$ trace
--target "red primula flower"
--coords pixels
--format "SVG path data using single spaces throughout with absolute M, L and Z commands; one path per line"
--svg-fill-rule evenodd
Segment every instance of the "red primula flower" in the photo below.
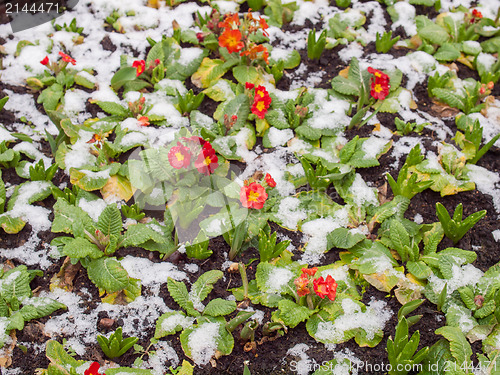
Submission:
M 268 32 L 266 31 L 265 31 L 268 27 L 268 25 L 264 18 L 260 18 L 259 21 L 260 26 L 263 32 L 264 37 L 265 36 L 269 36 Z
M 483 18 L 483 16 L 481 12 L 476 9 L 473 9 L 472 11 L 472 15 L 473 17 L 478 19 Z
M 268 96 L 263 98 L 259 98 L 256 96 L 253 104 L 251 108 L 251 112 L 261 119 L 264 119 L 268 109 L 271 103 L 271 98 Z
M 218 166 L 218 158 L 216 155 L 214 150 L 209 142 L 205 142 L 203 147 L 197 159 L 194 164 L 198 171 L 203 174 L 208 176 L 213 173 Z
M 242 186 L 240 193 L 240 200 L 243 206 L 243 207 L 247 208 L 262 209 L 266 200 L 267 200 L 268 196 L 263 186 L 256 182 L 254 182 L 246 186 Z
M 49 63 L 49 59 L 47 55 L 42 61 L 41 59 L 40 63 L 43 65 L 47 65 Z
M 377 100 L 384 100 L 389 93 L 390 85 L 390 80 L 389 76 L 382 72 L 376 69 L 369 67 L 368 72 L 373 75 L 371 79 L 371 86 L 370 95 Z
M 261 51 L 262 53 L 262 58 L 268 65 L 269 63 L 268 59 L 269 57 L 269 53 L 265 47 L 261 45 L 254 45 L 248 50 L 244 51 L 240 53 L 240 56 L 248 56 L 248 58 L 252 60 L 256 60 L 259 56 L 258 55 Z
M 371 85 L 370 95 L 374 98 L 378 100 L 384 100 L 389 93 L 390 86 L 387 82 L 381 81 L 373 81 Z
M 389 76 L 379 70 L 375 69 L 371 67 L 368 67 L 367 71 L 375 77 L 375 80 L 381 80 L 389 82 Z
M 168 154 L 168 159 L 171 166 L 176 169 L 186 168 L 190 165 L 191 159 L 191 154 L 189 148 L 185 147 L 179 142 L 177 142 L 177 146 L 171 148 Z
M 300 277 L 294 280 L 294 283 L 297 288 L 297 295 L 300 297 L 304 296 L 310 293 L 310 291 L 308 287 L 309 283 L 309 279 L 305 275 L 301 275 Z
M 260 85 L 256 87 L 255 92 L 255 100 L 268 97 L 269 97 L 270 99 L 269 94 L 265 87 L 261 85 Z
M 137 77 L 141 75 L 145 70 L 145 65 L 146 65 L 144 60 L 137 60 L 133 62 L 132 67 L 135 68 L 136 68 L 136 75 Z
M 98 371 L 100 367 L 99 363 L 97 362 L 93 362 L 88 369 L 84 371 L 84 375 L 100 375 Z
M 249 90 L 253 89 L 255 86 L 254 84 L 247 82 L 245 84 L 245 88 Z
M 242 36 L 241 32 L 237 29 L 234 30 L 230 29 L 224 31 L 219 38 L 219 46 L 227 48 L 229 53 L 238 52 L 244 48 L 244 44 L 241 40 Z
M 150 119 L 146 116 L 140 116 L 139 118 L 138 116 L 138 121 L 141 127 L 142 126 L 148 126 L 150 125 L 149 120 Z
M 223 22 L 219 22 L 218 27 L 221 28 L 227 29 L 231 29 L 240 25 L 240 21 L 237 13 L 233 13 L 235 14 L 227 14 Z
M 318 267 L 314 267 L 309 269 L 307 268 L 302 268 L 301 271 L 302 271 L 304 275 L 314 276 L 318 269 L 316 268 Z
M 70 64 L 74 65 L 76 64 L 76 60 L 75 60 L 68 55 L 60 51 L 59 54 L 62 58 L 63 61 L 65 62 L 72 63 Z
M 274 188 L 276 186 L 276 182 L 275 181 L 270 174 L 266 174 L 265 176 L 265 180 L 268 186 L 272 188 Z
M 334 301 L 336 296 L 337 284 L 333 278 L 329 274 L 325 280 L 322 276 L 312 281 L 315 293 L 322 299 L 326 296 L 332 301 Z

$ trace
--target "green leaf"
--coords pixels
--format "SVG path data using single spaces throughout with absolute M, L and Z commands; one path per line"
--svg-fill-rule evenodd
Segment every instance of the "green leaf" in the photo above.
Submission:
M 114 90 L 118 90 L 120 88 L 126 83 L 135 79 L 136 79 L 136 68 L 130 67 L 126 67 L 119 69 L 113 76 L 111 80 L 111 86 L 112 86 Z
M 338 228 L 330 232 L 327 236 L 327 249 L 335 248 L 348 249 L 352 248 L 352 247 L 367 237 L 360 233 L 352 233 L 350 229 L 344 228 Z
M 419 307 L 425 300 L 423 299 L 418 299 L 409 302 L 404 305 L 399 309 L 398 314 L 398 320 L 399 320 L 403 317 L 405 317 Z
M 193 298 L 198 301 L 203 301 L 213 289 L 214 285 L 217 281 L 223 277 L 223 272 L 218 270 L 212 270 L 206 272 L 199 277 L 196 282 L 192 284 L 191 290 L 189 294 L 191 301 Z
M 359 83 L 355 81 L 346 78 L 342 76 L 337 76 L 332 79 L 332 80 L 331 84 L 333 89 L 344 95 L 348 95 L 359 96 L 360 92 Z
M 62 86 L 56 83 L 55 83 L 42 91 L 37 100 L 37 103 L 42 103 L 46 112 L 56 110 L 59 103 L 64 94 Z
M 86 191 L 91 191 L 98 190 L 104 187 L 108 181 L 110 175 L 109 173 L 111 168 L 106 169 L 98 172 L 87 170 L 79 170 L 75 168 L 70 168 L 70 182 L 75 185 Z
M 244 94 L 241 94 L 230 100 L 224 107 L 224 111 L 222 119 L 226 113 L 230 119 L 232 115 L 236 115 L 237 119 L 233 127 L 234 130 L 238 130 L 244 126 L 247 120 L 248 116 L 250 112 L 250 105 L 249 101 L 248 96 Z
M 3 97 L 5 98 L 0 99 L 0 111 L 1 111 L 9 99 L 9 97 L 7 96 Z
M 9 234 L 15 234 L 20 232 L 24 227 L 26 223 L 25 221 L 20 218 L 16 217 L 14 217 L 8 213 L 4 213 L 6 214 L 0 215 L 0 225 L 5 232 Z
M 462 364 L 468 364 L 472 355 L 472 350 L 470 345 L 464 335 L 459 328 L 446 326 L 440 328 L 435 331 L 436 334 L 444 336 L 450 343 L 450 350 L 452 355 L 455 359 L 457 363 Z
M 97 101 L 96 103 L 102 110 L 111 115 L 114 115 L 122 117 L 127 117 L 128 115 L 128 111 L 118 103 L 106 101 Z
M 180 335 L 180 339 L 184 353 L 198 364 L 201 365 L 208 363 L 211 357 L 218 351 L 220 355 L 227 355 L 232 352 L 234 345 L 234 341 L 233 337 L 225 328 L 226 321 L 222 317 L 207 317 L 204 322 L 194 326 L 186 328 Z M 210 342 L 215 340 L 216 348 L 213 347 Z M 206 341 L 206 345 L 202 344 Z
M 120 234 L 122 227 L 122 219 L 120 210 L 117 208 L 116 204 L 111 204 L 113 205 L 109 205 L 103 210 L 98 219 L 97 227 L 105 236 L 112 235 L 117 236 Z
M 23 317 L 24 321 L 28 321 L 40 318 L 51 314 L 55 311 L 59 309 L 67 309 L 66 305 L 52 299 L 43 297 L 32 297 L 23 301 L 23 306 L 20 310 L 20 312 Z
M 32 293 L 29 285 L 30 281 L 30 276 L 25 265 L 21 265 L 10 270 L 4 273 L 1 280 L 0 289 L 0 293 L 7 303 L 11 304 L 11 309 L 13 304 L 18 304 L 26 298 L 31 297 Z M 18 308 L 13 309 L 17 310 Z
M 225 62 L 219 59 L 214 59 L 204 58 L 201 63 L 197 71 L 192 75 L 191 79 L 194 84 L 198 87 L 207 88 L 217 81 L 232 67 L 238 63 L 238 59 L 233 59 Z
M 454 45 L 450 43 L 445 43 L 440 47 L 434 55 L 434 58 L 439 61 L 452 61 L 458 59 L 461 55 L 460 50 Z
M 105 290 L 108 294 L 122 290 L 128 286 L 129 282 L 129 277 L 127 272 L 116 258 L 112 257 L 108 258 L 101 258 L 95 259 L 90 262 L 87 268 L 87 272 L 90 280 L 100 289 Z
M 140 369 L 124 367 L 120 367 L 116 368 L 111 368 L 106 370 L 106 375 L 119 375 L 123 374 L 140 375 L 153 375 L 153 374 L 152 370 Z
M 432 94 L 449 105 L 463 111 L 465 110 L 466 106 L 464 99 L 453 92 L 447 89 L 439 88 L 433 88 L 432 90 Z
M 76 360 L 65 351 L 63 345 L 54 340 L 49 340 L 46 345 L 46 356 L 50 361 L 52 365 L 59 369 L 67 371 L 60 374 L 68 374 L 70 373 L 66 370 L 68 366 L 75 369 L 83 364 L 85 362 L 80 360 Z
M 78 237 L 67 241 L 62 250 L 63 254 L 73 259 L 79 259 L 83 258 L 88 257 L 92 259 L 97 259 L 104 256 L 103 250 L 100 250 L 98 246 L 90 242 L 84 238 Z
M 16 186 L 14 192 L 10 198 L 7 207 L 8 210 L 12 210 L 16 204 L 24 205 L 25 204 L 31 204 L 35 202 L 43 200 L 51 195 L 52 189 L 54 186 L 51 182 L 47 181 L 28 181 Z
M 311 315 L 315 313 L 315 310 L 311 310 L 307 307 L 298 305 L 294 302 L 287 299 L 284 299 L 278 302 L 279 312 L 280 320 L 281 318 L 287 327 L 294 328 L 300 323 L 308 319 Z
M 167 288 L 169 293 L 174 300 L 182 309 L 188 310 L 189 306 L 189 301 L 192 307 L 192 303 L 189 298 L 189 294 L 186 285 L 182 282 L 176 281 L 169 277 L 167 283 Z
M 203 315 L 218 316 L 222 316 L 230 314 L 236 310 L 236 301 L 230 301 L 219 298 L 215 298 L 210 301 L 207 305 L 203 311 Z
M 426 265 L 423 261 L 408 261 L 406 266 L 409 272 L 419 279 L 427 279 L 432 273 L 432 272 L 431 268 Z
M 240 84 L 245 85 L 246 82 L 258 84 L 261 79 L 261 76 L 257 70 L 254 66 L 238 65 L 232 69 L 233 75 Z
M 120 245 L 124 247 L 135 246 L 139 246 L 150 240 L 151 240 L 157 243 L 166 243 L 165 239 L 162 235 L 145 224 L 137 223 L 139 224 L 133 224 L 128 226 L 127 230 L 123 236 L 123 241 Z
M 422 38 L 427 40 L 431 43 L 441 45 L 448 41 L 450 37 L 448 33 L 445 28 L 435 23 L 425 16 L 419 14 L 415 19 L 418 35 Z
M 173 311 L 162 314 L 159 318 L 156 323 L 156 327 L 155 331 L 154 338 L 157 339 L 170 335 L 174 334 L 180 331 L 185 328 L 190 327 L 193 323 L 194 318 L 188 317 L 181 311 Z
M 57 233 L 63 232 L 66 233 L 73 233 L 73 227 L 76 223 L 80 223 L 84 227 L 91 226 L 93 222 L 89 215 L 83 210 L 79 207 L 69 204 L 65 199 L 59 198 L 53 207 L 54 211 L 54 219 L 52 223 L 51 231 Z
M 286 69 L 292 69 L 296 67 L 300 64 L 301 58 L 299 53 L 297 50 L 293 49 L 292 51 L 285 51 L 289 53 L 285 56 L 278 58 L 278 60 L 274 60 L 270 57 L 269 59 L 270 65 L 274 65 L 278 63 L 280 61 L 284 61 L 284 65 L 283 68 Z M 275 49 L 274 47 L 273 50 Z
M 448 279 L 452 279 L 453 277 L 453 268 L 456 264 L 452 258 L 445 256 L 441 256 L 439 259 L 439 268 L 444 278 Z
M 95 87 L 95 83 L 90 80 L 82 75 L 78 74 L 77 73 L 74 77 L 75 83 L 76 84 L 84 87 L 90 89 L 94 89 Z
M 390 237 L 393 247 L 399 252 L 403 250 L 405 246 L 410 246 L 410 238 L 408 233 L 404 226 L 397 220 L 392 220 L 390 224 Z M 405 261 L 403 258 L 402 256 L 403 261 Z

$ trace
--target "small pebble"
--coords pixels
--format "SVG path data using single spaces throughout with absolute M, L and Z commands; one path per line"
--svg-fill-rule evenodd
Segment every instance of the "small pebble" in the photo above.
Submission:
M 111 328 L 115 322 L 115 320 L 110 318 L 102 318 L 100 321 L 100 325 L 105 328 Z

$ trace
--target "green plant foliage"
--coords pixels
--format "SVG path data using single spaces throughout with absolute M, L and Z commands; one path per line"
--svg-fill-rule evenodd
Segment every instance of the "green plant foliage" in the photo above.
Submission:
M 405 315 L 409 313 L 423 302 L 423 300 L 417 300 L 408 303 L 401 307 L 398 313 L 398 323 L 396 327 L 395 336 L 393 340 L 391 336 L 387 342 L 387 349 L 389 362 L 393 368 L 389 372 L 390 375 L 404 375 L 408 374 L 413 366 L 422 362 L 426 357 L 429 351 L 428 347 L 423 348 L 417 352 L 420 339 L 420 334 L 417 330 L 410 338 L 409 333 L 409 325 Z
M 449 238 L 456 244 L 466 233 L 470 229 L 480 220 L 486 215 L 486 210 L 479 211 L 469 216 L 465 219 L 462 219 L 463 209 L 462 202 L 457 206 L 452 217 L 451 218 L 446 209 L 439 201 L 436 205 L 436 213 L 444 231 L 445 235 Z
M 122 356 L 124 354 L 131 348 L 135 345 L 138 339 L 137 337 L 129 337 L 124 339 L 122 335 L 122 327 L 120 327 L 107 338 L 105 336 L 99 335 L 97 336 L 97 340 L 102 350 L 107 357 L 111 359 Z
M 316 38 L 316 29 L 314 29 L 309 32 L 308 36 L 307 47 L 308 58 L 312 60 L 319 60 L 321 56 L 326 45 L 327 30 L 322 31 L 318 38 Z
M 26 266 L 22 265 L 5 272 L 1 270 L 0 285 L 0 316 L 3 331 L 0 335 L 0 348 L 4 346 L 11 331 L 15 329 L 22 330 L 26 322 L 52 314 L 55 310 L 66 309 L 65 305 L 55 300 L 44 297 L 34 297 L 30 287 L 30 282 L 37 276 L 43 276 L 41 271 L 28 270 Z
M 388 31 L 390 32 L 384 32 L 381 36 L 377 31 L 376 38 L 376 49 L 378 53 L 387 53 L 394 45 L 394 44 L 398 42 L 400 38 L 400 36 L 398 36 L 394 38 L 392 38 L 392 31 Z

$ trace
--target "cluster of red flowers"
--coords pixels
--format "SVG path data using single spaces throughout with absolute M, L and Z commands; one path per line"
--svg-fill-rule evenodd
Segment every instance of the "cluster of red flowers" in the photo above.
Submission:
M 168 159 L 171 166 L 176 169 L 189 168 L 193 155 L 197 153 L 196 159 L 194 162 L 194 167 L 201 173 L 208 176 L 213 173 L 218 166 L 218 158 L 211 144 L 201 138 L 196 136 L 184 137 L 181 139 L 186 142 L 187 146 L 183 145 L 181 142 L 177 142 L 177 146 L 171 148 L 168 154 Z
M 472 12 L 472 17 L 469 22 L 471 23 L 475 23 L 479 21 L 479 20 L 483 18 L 483 16 L 481 12 L 476 9 L 473 9 Z
M 368 72 L 373 75 L 371 78 L 371 84 L 370 95 L 374 98 L 378 100 L 384 100 L 389 93 L 390 86 L 389 81 L 390 83 L 390 78 L 384 73 L 376 69 L 369 67 Z
M 492 90 L 494 88 L 494 84 L 493 81 L 491 81 L 486 84 L 482 84 L 479 90 L 479 94 L 482 95 L 486 94 L 487 90 Z
M 247 90 L 251 90 L 255 88 L 255 91 L 253 101 L 251 108 L 252 113 L 261 119 L 264 119 L 269 107 L 270 107 L 272 100 L 268 92 L 265 87 L 260 85 L 256 87 L 253 83 L 246 82 L 245 86 Z
M 245 15 L 243 29 L 246 35 L 243 35 L 239 28 L 241 24 L 238 14 L 227 14 L 223 22 L 219 22 L 218 27 L 222 29 L 223 31 L 219 37 L 219 46 L 227 49 L 229 53 L 240 52 L 240 56 L 245 56 L 252 60 L 255 60 L 261 58 L 268 64 L 269 53 L 265 47 L 248 41 L 248 34 L 256 33 L 259 29 L 263 31 L 263 35 L 268 36 L 266 29 L 268 28 L 266 21 L 260 17 L 258 19 L 254 18 L 250 11 Z
M 133 68 L 136 68 L 136 77 L 139 77 L 146 69 L 146 64 L 145 60 L 135 60 L 132 65 Z M 151 62 L 149 68 L 147 69 L 152 71 L 152 70 L 161 63 L 159 59 L 155 59 L 154 62 Z
M 70 56 L 60 51 L 59 54 L 61 57 L 63 62 L 70 63 L 73 65 L 76 65 L 76 60 L 74 59 Z M 49 59 L 47 55 L 45 58 L 40 61 L 41 64 L 47 66 L 49 63 Z
M 100 366 L 98 362 L 93 362 L 88 369 L 84 371 L 84 375 L 105 375 L 104 373 L 100 374 L 98 370 L 99 370 Z
M 323 299 L 327 297 L 332 301 L 336 299 L 337 284 L 330 274 L 328 275 L 325 280 L 322 276 L 318 278 L 313 279 L 313 277 L 317 271 L 317 267 L 309 268 L 302 268 L 302 275 L 298 278 L 294 280 L 294 283 L 297 288 L 297 295 L 301 297 L 311 293 L 311 283 L 314 291 L 316 295 Z
M 250 182 L 246 180 L 240 191 L 240 200 L 244 208 L 262 209 L 268 197 L 266 190 L 266 186 L 272 188 L 276 187 L 276 183 L 270 174 L 266 174 L 263 183 L 254 182 Z

